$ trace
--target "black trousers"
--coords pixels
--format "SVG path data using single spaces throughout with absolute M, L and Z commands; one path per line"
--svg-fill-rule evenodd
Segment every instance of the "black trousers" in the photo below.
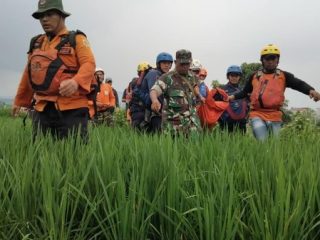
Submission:
M 152 118 L 151 116 L 150 125 L 149 132 L 154 133 L 160 133 L 162 124 L 162 120 L 161 116 L 153 116 Z
M 46 106 L 43 112 L 39 112 L 35 111 L 33 118 L 33 132 L 34 138 L 40 131 L 44 134 L 51 134 L 54 138 L 61 139 L 65 138 L 73 134 L 78 134 L 79 130 L 80 135 L 83 140 L 87 141 L 88 137 L 88 133 L 87 129 L 88 123 L 88 117 L 89 115 L 88 108 L 81 108 L 63 111 L 59 111 L 55 108 L 54 103 L 49 102 Z
M 143 111 L 134 111 L 136 112 L 131 112 L 131 125 L 133 128 L 141 131 L 144 130 L 144 126 L 142 126 L 144 122 L 145 116 L 145 112 Z

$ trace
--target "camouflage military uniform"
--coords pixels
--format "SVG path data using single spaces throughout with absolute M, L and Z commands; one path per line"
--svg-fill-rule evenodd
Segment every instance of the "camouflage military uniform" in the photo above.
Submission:
M 95 123 L 100 125 L 103 124 L 107 125 L 108 126 L 112 126 L 114 125 L 114 121 L 113 112 L 114 108 L 109 108 L 111 109 L 108 109 L 102 112 L 98 112 L 97 115 L 96 120 L 95 118 Z
M 174 135 L 179 134 L 187 135 L 191 132 L 196 131 L 200 131 L 200 123 L 196 112 L 193 89 L 197 84 L 197 80 L 194 74 L 190 72 L 185 76 L 180 75 L 175 69 L 161 76 L 156 82 L 152 89 L 158 92 L 159 94 L 163 94 L 164 98 L 162 114 L 163 124 L 162 128 L 164 132 L 169 133 Z

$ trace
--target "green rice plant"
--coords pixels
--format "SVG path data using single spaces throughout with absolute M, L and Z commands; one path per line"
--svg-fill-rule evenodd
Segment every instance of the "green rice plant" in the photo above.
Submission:
M 180 137 L 173 138 L 166 135 L 149 135 L 138 133 L 127 127 L 90 127 L 90 139 L 85 145 L 76 134 L 65 140 L 57 141 L 48 136 L 40 136 L 33 140 L 30 121 L 24 128 L 21 119 L 0 117 L 0 239 L 164 239 L 306 239 L 319 239 L 320 233 L 320 145 L 318 132 L 306 131 L 290 138 L 270 139 L 262 143 L 257 141 L 250 135 L 228 134 L 217 130 L 188 138 Z

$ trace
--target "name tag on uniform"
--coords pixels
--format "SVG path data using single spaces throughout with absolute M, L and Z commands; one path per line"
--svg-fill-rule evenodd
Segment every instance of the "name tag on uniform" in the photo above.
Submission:
M 61 54 L 66 55 L 70 55 L 72 52 L 72 47 L 62 47 L 59 52 Z

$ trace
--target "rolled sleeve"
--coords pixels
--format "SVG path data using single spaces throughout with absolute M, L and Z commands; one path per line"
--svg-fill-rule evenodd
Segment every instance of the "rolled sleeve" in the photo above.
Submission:
M 167 87 L 167 86 L 164 81 L 163 81 L 159 79 L 158 79 L 152 87 L 150 91 L 155 90 L 159 96 L 160 95 L 161 95 L 166 91 Z

